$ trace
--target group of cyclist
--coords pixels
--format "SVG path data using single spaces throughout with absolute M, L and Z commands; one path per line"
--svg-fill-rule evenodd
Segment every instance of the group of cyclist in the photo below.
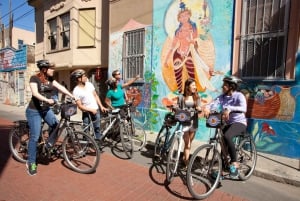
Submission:
M 30 131 L 30 135 L 28 151 L 27 171 L 29 175 L 34 175 L 37 173 L 36 156 L 36 146 L 41 130 L 41 126 L 42 118 L 49 126 L 49 138 L 47 146 L 50 149 L 54 142 L 55 138 L 55 134 L 53 130 L 57 127 L 58 121 L 50 106 L 54 104 L 53 95 L 54 91 L 58 90 L 62 93 L 74 99 L 79 109 L 83 110 L 83 122 L 89 123 L 89 114 L 94 122 L 95 134 L 97 139 L 101 138 L 100 127 L 100 111 L 105 112 L 110 109 L 117 108 L 125 104 L 127 97 L 124 88 L 130 85 L 135 81 L 139 79 L 139 74 L 127 83 L 123 83 L 121 79 L 120 72 L 116 70 L 112 72 L 112 77 L 105 82 L 109 87 L 105 100 L 105 104 L 110 108 L 108 109 L 103 105 L 92 83 L 88 81 L 85 70 L 77 69 L 71 73 L 71 80 L 76 83 L 73 93 L 69 92 L 65 87 L 56 81 L 53 77 L 55 65 L 51 64 L 48 60 L 41 60 L 36 63 L 40 71 L 31 77 L 29 85 L 32 93 L 32 98 L 26 110 L 26 116 Z M 232 141 L 233 137 L 237 136 L 246 130 L 247 122 L 245 115 L 247 107 L 246 99 L 242 93 L 237 91 L 238 86 L 241 81 L 239 78 L 232 76 L 224 77 L 222 87 L 223 93 L 210 103 L 204 106 L 201 105 L 201 99 L 197 92 L 196 83 L 194 79 L 190 78 L 185 81 L 183 94 L 178 96 L 176 104 L 181 108 L 194 108 L 195 112 L 193 114 L 190 122 L 184 125 L 184 152 L 183 156 L 184 168 L 188 165 L 190 154 L 191 145 L 198 127 L 198 113 L 203 112 L 205 117 L 209 117 L 211 105 L 218 103 L 220 105 L 226 125 L 224 128 L 225 138 L 229 148 L 229 152 L 231 159 L 230 176 L 235 177 L 239 176 L 237 170 L 239 165 L 236 160 L 236 154 L 235 147 Z
M 245 96 L 241 92 L 237 91 L 238 87 L 242 80 L 234 76 L 226 76 L 223 80 L 222 90 L 223 90 L 222 94 L 217 97 L 210 103 L 202 107 L 201 104 L 201 100 L 197 92 L 195 80 L 191 78 L 187 79 L 184 84 L 184 93 L 178 97 L 177 102 L 178 106 L 182 108 L 188 108 L 186 109 L 194 108 L 198 113 L 194 113 L 194 116 L 191 121 L 184 130 L 184 134 L 183 138 L 185 143 L 183 155 L 183 160 L 184 164 L 183 169 L 186 169 L 189 162 L 191 144 L 195 136 L 195 133 L 198 127 L 198 114 L 203 111 L 204 117 L 208 117 L 211 112 L 212 106 L 217 106 L 221 110 L 223 117 L 221 118 L 225 121 L 225 125 L 223 129 L 223 133 L 225 134 L 225 139 L 228 146 L 229 152 L 231 158 L 230 173 L 230 178 L 237 178 L 239 173 L 238 172 L 239 165 L 237 161 L 235 146 L 233 140 L 233 138 L 240 135 L 246 131 L 247 124 L 247 120 L 245 115 L 247 108 L 247 104 Z
M 37 174 L 36 153 L 37 152 L 36 147 L 41 131 L 41 124 L 43 119 L 48 124 L 49 128 L 49 136 L 46 147 L 50 150 L 53 146 L 55 142 L 57 134 L 57 129 L 58 121 L 54 113 L 51 109 L 51 107 L 55 102 L 55 96 L 57 96 L 57 90 L 73 99 L 76 103 L 79 109 L 82 110 L 82 117 L 83 123 L 89 124 L 89 115 L 93 121 L 96 140 L 99 146 L 101 137 L 100 128 L 100 112 L 107 112 L 109 109 L 102 104 L 93 84 L 89 82 L 86 73 L 83 69 L 77 69 L 71 73 L 71 81 L 76 83 L 73 93 L 69 92 L 66 87 L 59 83 L 53 78 L 55 67 L 55 65 L 47 60 L 38 60 L 37 65 L 39 72 L 35 75 L 31 76 L 29 84 L 32 94 L 31 100 L 26 110 L 26 116 L 30 131 L 30 135 L 28 151 L 28 159 L 26 165 L 28 174 L 32 176 Z M 110 88 L 106 96 L 105 101 L 109 108 L 111 109 L 119 107 L 126 103 L 126 97 L 123 88 L 128 86 L 138 79 L 139 79 L 139 75 L 125 84 L 120 82 L 120 75 L 118 79 L 114 78 L 121 74 L 117 71 L 112 72 L 113 78 L 109 79 L 107 83 Z

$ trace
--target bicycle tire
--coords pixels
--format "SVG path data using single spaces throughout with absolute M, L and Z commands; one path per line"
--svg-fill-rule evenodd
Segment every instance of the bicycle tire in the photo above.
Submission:
M 208 144 L 204 144 L 196 149 L 193 154 L 188 165 L 187 174 L 187 183 L 188 189 L 193 198 L 198 199 L 203 199 L 209 196 L 217 187 L 219 183 L 221 175 L 222 169 L 222 162 L 220 154 L 216 149 L 214 149 L 213 145 Z
M 132 134 L 133 136 L 132 130 L 132 126 L 127 122 L 122 122 L 120 125 L 120 133 L 121 141 L 124 153 L 125 153 L 128 158 L 133 158 L 134 148 L 133 150 L 133 145 Z
M 79 173 L 81 173 L 86 174 L 95 172 L 98 165 L 100 161 L 100 151 L 97 144 L 93 138 L 93 137 L 88 134 L 85 133 L 80 131 L 74 131 L 70 128 L 66 128 L 67 135 L 66 136 L 63 141 L 62 145 L 62 149 L 64 158 L 71 169 Z
M 180 138 L 178 137 L 174 137 L 171 144 L 168 155 L 166 171 L 166 181 L 169 183 L 167 184 L 171 183 L 177 171 L 178 166 L 179 162 L 180 154 Z
M 239 170 L 239 176 L 240 180 L 244 181 L 249 179 L 253 173 L 256 165 L 257 159 L 257 154 L 255 145 L 253 141 L 250 138 L 246 139 L 248 138 L 244 139 L 240 142 L 237 152 L 237 160 L 239 163 L 239 167 L 238 172 Z
M 166 153 L 167 153 L 169 146 L 167 146 L 166 141 L 170 133 L 169 129 L 164 125 L 163 125 L 160 130 L 155 140 L 154 149 L 153 161 L 155 162 L 160 161 L 164 158 Z
M 11 152 L 13 156 L 17 161 L 25 164 L 28 158 L 28 152 L 29 134 L 29 129 L 22 129 L 18 126 L 14 126 L 9 132 L 9 147 Z
M 143 127 L 140 123 L 132 121 L 130 122 L 134 124 L 133 125 L 134 133 L 132 138 L 133 142 L 133 150 L 136 151 L 140 151 L 145 147 L 146 143 L 147 134 L 146 133 Z

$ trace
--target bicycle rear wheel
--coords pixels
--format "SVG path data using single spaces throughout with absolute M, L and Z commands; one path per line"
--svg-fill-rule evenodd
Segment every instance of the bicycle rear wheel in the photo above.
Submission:
M 66 128 L 67 135 L 66 136 L 62 144 L 62 149 L 64 158 L 71 169 L 79 173 L 81 173 L 85 174 L 95 172 L 100 160 L 100 152 L 96 142 L 95 141 L 91 136 L 83 132 L 79 131 L 73 131 L 70 129 Z
M 14 158 L 18 161 L 25 164 L 28 158 L 28 152 L 29 134 L 29 130 L 27 126 L 26 127 L 27 123 L 26 121 L 19 121 L 14 123 L 17 124 L 10 130 L 9 135 L 9 147 L 12 154 Z
M 168 183 L 172 183 L 171 182 L 177 172 L 178 165 L 180 156 L 180 138 L 178 137 L 174 137 L 172 141 L 168 155 L 167 163 L 166 174 L 166 180 Z
M 216 188 L 220 180 L 221 173 L 222 167 L 222 161 L 219 152 L 217 152 L 212 145 L 206 144 L 197 148 L 194 152 L 192 156 L 188 165 L 187 176 L 187 183 L 188 189 L 192 196 L 197 199 L 203 199 L 209 196 Z
M 133 143 L 132 136 L 133 138 L 132 126 L 127 122 L 122 122 L 120 125 L 120 135 L 123 148 L 123 150 L 127 156 L 127 157 L 132 158 L 133 156 L 133 151 L 134 151 L 133 147 Z
M 131 124 L 132 122 L 134 132 L 132 140 L 133 140 L 133 150 L 135 151 L 139 151 L 143 149 L 146 144 L 146 133 L 143 127 L 137 122 L 131 121 Z
M 252 174 L 254 171 L 256 164 L 257 158 L 257 154 L 255 145 L 253 141 L 249 138 L 245 138 L 245 139 L 241 141 L 237 150 L 237 160 L 239 163 L 239 178 L 244 181 L 245 180 L 249 179 Z

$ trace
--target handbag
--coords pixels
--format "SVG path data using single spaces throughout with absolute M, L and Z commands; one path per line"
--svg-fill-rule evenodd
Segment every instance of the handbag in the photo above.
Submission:
M 215 128 L 217 128 L 221 126 L 222 124 L 222 114 L 220 113 L 211 113 L 213 114 L 209 114 L 208 118 L 206 120 L 206 127 Z

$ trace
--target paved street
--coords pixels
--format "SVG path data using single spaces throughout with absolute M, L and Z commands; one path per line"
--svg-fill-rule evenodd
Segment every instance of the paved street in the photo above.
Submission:
M 96 200 L 111 201 L 118 200 L 139 201 L 143 200 L 148 201 L 155 200 L 163 201 L 172 200 L 192 200 L 192 198 L 180 177 L 177 177 L 168 187 L 164 185 L 165 175 L 157 173 L 155 168 L 149 168 L 135 163 L 130 160 L 122 159 L 122 153 L 119 153 L 119 157 L 110 153 L 103 153 L 101 156 L 101 161 L 96 173 L 87 175 L 76 173 L 69 169 L 61 158 L 47 164 L 38 164 L 38 174 L 35 176 L 28 176 L 25 170 L 25 165 L 14 160 L 11 156 L 8 145 L 8 133 L 11 122 L 0 117 L 0 145 L 1 149 L 0 168 L 1 177 L 0 184 L 0 201 L 24 201 L 28 200 L 32 201 L 39 200 L 81 200 L 92 201 Z M 207 199 L 213 201 L 228 200 L 241 201 L 247 199 L 223 192 L 217 189 L 214 194 Z
M 145 200 L 149 201 L 154 200 L 193 200 L 184 184 L 185 180 L 185 174 L 175 178 L 174 182 L 168 186 L 164 186 L 165 174 L 157 173 L 158 167 L 152 166 L 151 157 L 153 152 L 152 147 L 136 153 L 134 159 L 127 160 L 124 154 L 116 149 L 105 148 L 104 152 L 101 156 L 101 161 L 96 173 L 87 175 L 78 174 L 67 167 L 63 159 L 59 158 L 48 164 L 39 164 L 38 169 L 38 174 L 33 177 L 27 176 L 25 165 L 14 160 L 11 156 L 8 146 L 8 137 L 9 127 L 13 120 L 24 119 L 24 107 L 17 107 L 0 104 L 0 192 L 0 201 L 37 200 L 56 200 L 61 201 L 68 200 L 98 200 L 102 201 L 127 200 Z M 207 200 L 238 200 L 261 201 L 279 200 L 300 201 L 300 195 L 299 187 L 276 182 L 253 176 L 246 182 L 227 180 L 222 181 L 222 186 L 213 193 Z M 298 178 L 300 172 L 295 168 L 291 167 L 290 160 L 279 160 L 278 157 L 271 163 L 260 157 L 256 168 L 261 172 L 270 172 L 273 176 L 278 170 L 285 173 L 287 179 L 292 178 Z M 292 179 L 297 183 L 298 179 Z M 277 162 L 275 161 L 282 161 L 282 164 Z M 148 137 L 151 142 L 151 135 Z

